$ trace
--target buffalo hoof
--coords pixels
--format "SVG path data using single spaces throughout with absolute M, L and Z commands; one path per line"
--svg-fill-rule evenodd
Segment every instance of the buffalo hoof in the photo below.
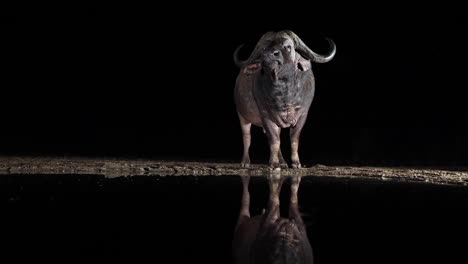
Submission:
M 243 168 L 250 168 L 250 163 L 243 163 L 242 161 L 241 166 Z
M 281 170 L 281 167 L 279 163 L 270 163 L 269 165 L 269 169 L 272 170 Z
M 293 163 L 292 166 L 292 168 L 296 169 L 300 169 L 301 168 L 301 164 L 299 163 Z
M 280 163 L 279 167 L 280 165 L 280 168 L 285 169 L 289 168 L 287 163 L 285 161 L 284 163 Z

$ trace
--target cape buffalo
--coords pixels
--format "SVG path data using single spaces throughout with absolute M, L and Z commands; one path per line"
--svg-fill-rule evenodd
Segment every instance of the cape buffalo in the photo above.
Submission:
M 271 168 L 288 167 L 280 151 L 280 129 L 290 127 L 291 153 L 292 168 L 300 168 L 301 165 L 298 154 L 299 137 L 306 120 L 309 108 L 313 100 L 315 88 L 314 77 L 311 68 L 311 62 L 322 63 L 328 62 L 335 56 L 336 46 L 331 39 L 327 39 L 331 47 L 331 51 L 326 55 L 319 55 L 306 46 L 296 34 L 288 30 L 277 32 L 269 32 L 263 35 L 247 60 L 243 61 L 239 60 L 238 53 L 242 45 L 238 47 L 234 53 L 234 61 L 240 69 L 236 82 L 234 96 L 243 136 L 243 142 L 244 150 L 241 165 L 247 168 L 250 164 L 249 150 L 251 139 L 250 130 L 252 124 L 262 127 L 268 138 L 270 149 L 270 155 L 269 164 Z

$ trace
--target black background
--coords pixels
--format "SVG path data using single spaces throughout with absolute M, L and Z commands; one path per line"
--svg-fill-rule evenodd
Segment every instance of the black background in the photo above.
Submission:
M 402 4 L 343 4 L 336 2 L 310 3 L 225 3 L 210 4 L 173 2 L 154 6 L 99 5 L 35 6 L 0 9 L 1 23 L 0 155 L 62 155 L 144 157 L 186 160 L 239 161 L 242 150 L 240 132 L 232 96 L 237 70 L 232 61 L 232 53 L 239 44 L 246 43 L 241 53 L 245 59 L 263 33 L 270 30 L 292 29 L 316 52 L 327 53 L 326 36 L 337 43 L 337 55 L 330 63 L 313 66 L 317 84 L 316 97 L 302 135 L 301 155 L 303 163 L 395 165 L 468 166 L 468 132 L 464 125 L 467 118 L 465 89 L 468 83 L 468 37 L 464 9 L 447 3 L 412 7 Z M 169 256 L 175 264 L 199 259 L 221 262 L 230 256 L 229 246 L 241 195 L 240 180 L 236 177 L 124 177 L 109 179 L 98 176 L 66 176 L 10 175 L 1 178 L 1 203 L 5 210 L 2 254 L 17 258 L 66 255 L 67 259 L 79 255 L 117 259 L 143 257 L 159 260 Z M 331 263 L 353 260 L 369 263 L 435 261 L 453 263 L 463 256 L 466 216 L 466 189 L 431 185 L 365 184 L 308 177 L 303 179 L 299 198 L 318 262 Z M 253 130 L 252 158 L 254 162 L 266 162 L 269 156 L 264 134 L 258 128 Z M 267 183 L 262 179 L 251 183 L 254 213 L 258 213 L 266 201 Z M 287 133 L 283 133 L 286 154 Z
M 201 4 L 174 3 L 170 6 L 81 5 L 73 6 L 34 6 L 1 10 L 2 54 L 1 125 L 0 152 L 4 154 L 27 155 L 71 155 L 144 157 L 189 160 L 201 159 L 239 161 L 242 149 L 240 131 L 233 101 L 233 87 L 238 70 L 232 61 L 232 53 L 239 44 L 246 44 L 240 55 L 246 58 L 258 39 L 267 31 L 289 29 L 296 33 L 317 53 L 326 53 L 328 49 L 325 37 L 331 37 L 337 44 L 337 55 L 330 63 L 313 65 L 317 88 L 308 121 L 303 131 L 300 152 L 303 163 L 398 165 L 468 165 L 468 136 L 465 122 L 467 115 L 464 92 L 468 84 L 467 61 L 468 34 L 462 8 L 442 4 L 416 6 L 375 4 L 371 5 L 308 2 L 304 3 L 264 3 L 238 3 Z M 254 162 L 266 162 L 268 158 L 267 140 L 259 128 L 253 130 L 252 158 Z M 285 130 L 283 145 L 285 153 L 289 152 Z

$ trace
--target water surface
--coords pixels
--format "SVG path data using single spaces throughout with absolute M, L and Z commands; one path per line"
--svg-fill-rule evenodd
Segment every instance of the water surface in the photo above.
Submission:
M 94 175 L 0 175 L 0 201 L 2 212 L 1 254 L 19 259 L 26 257 L 63 260 L 79 258 L 90 259 L 102 258 L 108 261 L 127 259 L 136 264 L 152 260 L 157 263 L 170 257 L 172 263 L 231 262 L 231 241 L 240 206 L 242 186 L 239 176 L 134 176 L 111 178 Z M 308 235 L 314 251 L 315 263 L 465 263 L 468 259 L 466 252 L 468 232 L 468 188 L 464 187 L 321 177 L 304 176 L 299 191 L 299 205 L 308 229 Z M 266 177 L 252 177 L 250 185 L 252 214 L 258 214 L 266 205 L 268 194 L 268 186 Z M 281 196 L 282 212 L 286 214 L 290 183 L 286 179 Z

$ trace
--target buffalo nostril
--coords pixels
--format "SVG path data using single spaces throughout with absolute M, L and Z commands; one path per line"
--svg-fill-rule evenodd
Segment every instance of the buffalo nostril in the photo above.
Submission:
M 273 54 L 275 56 L 279 56 L 280 52 L 278 51 L 274 51 Z

